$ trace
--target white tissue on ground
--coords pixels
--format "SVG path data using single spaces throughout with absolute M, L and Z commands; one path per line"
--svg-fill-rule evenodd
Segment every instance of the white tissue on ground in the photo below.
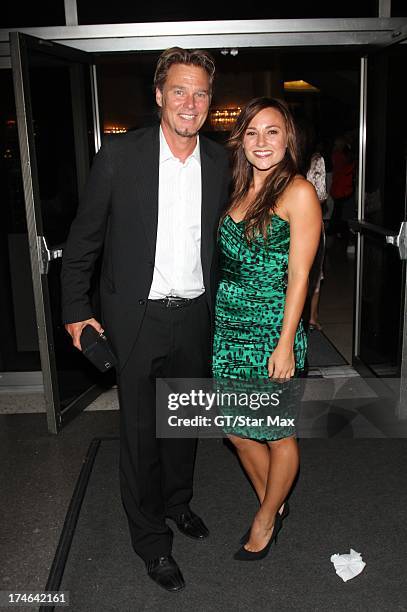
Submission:
M 337 575 L 345 582 L 353 578 L 362 572 L 366 564 L 362 559 L 361 554 L 350 548 L 350 554 L 333 554 L 330 559 L 334 565 Z

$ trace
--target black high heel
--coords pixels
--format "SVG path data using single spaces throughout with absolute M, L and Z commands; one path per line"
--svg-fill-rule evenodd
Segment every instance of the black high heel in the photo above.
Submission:
M 242 545 L 246 544 L 250 536 L 251 529 L 251 525 L 246 533 L 240 538 L 239 543 Z M 288 515 L 290 510 L 289 507 L 288 501 L 284 502 L 284 507 L 282 512 L 281 515 L 280 513 L 281 519 L 285 519 Z
M 240 561 L 251 561 L 260 560 L 266 557 L 274 540 L 277 544 L 277 538 L 278 534 L 282 527 L 282 520 L 281 516 L 278 512 L 275 517 L 274 525 L 272 534 L 270 539 L 264 548 L 259 551 L 255 552 L 247 550 L 242 546 L 233 556 L 234 559 Z

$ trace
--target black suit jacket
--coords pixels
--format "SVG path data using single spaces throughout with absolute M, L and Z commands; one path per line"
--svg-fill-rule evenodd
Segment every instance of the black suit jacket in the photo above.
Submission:
M 94 316 L 88 297 L 96 260 L 103 250 L 100 290 L 103 324 L 112 342 L 119 360 L 119 367 L 124 364 L 136 340 L 142 322 L 153 277 L 158 216 L 159 152 L 159 126 L 127 133 L 107 140 L 95 158 L 86 188 L 64 250 L 62 266 L 62 314 L 64 323 L 77 322 Z M 213 316 L 216 285 L 216 239 L 219 217 L 227 201 L 229 177 L 227 154 L 222 147 L 200 135 L 202 186 L 202 209 L 201 254 L 204 282 L 210 311 Z

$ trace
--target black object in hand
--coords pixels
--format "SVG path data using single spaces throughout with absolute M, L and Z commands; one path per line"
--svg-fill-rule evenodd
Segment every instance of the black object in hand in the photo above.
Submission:
M 83 328 L 80 338 L 80 341 L 83 355 L 89 359 L 101 372 L 106 372 L 117 364 L 117 360 L 113 352 L 105 335 L 96 331 L 95 327 L 88 325 Z

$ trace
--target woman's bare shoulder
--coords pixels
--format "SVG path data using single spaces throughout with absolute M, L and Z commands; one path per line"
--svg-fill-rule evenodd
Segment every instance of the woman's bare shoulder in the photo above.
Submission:
M 289 218 L 292 211 L 297 212 L 304 207 L 307 208 L 316 206 L 320 207 L 318 199 L 313 185 L 301 175 L 296 175 L 287 187 L 280 199 L 278 207 L 279 214 L 285 218 Z
M 296 175 L 290 183 L 286 190 L 287 194 L 299 196 L 315 196 L 315 189 L 311 182 L 309 181 L 301 175 Z

